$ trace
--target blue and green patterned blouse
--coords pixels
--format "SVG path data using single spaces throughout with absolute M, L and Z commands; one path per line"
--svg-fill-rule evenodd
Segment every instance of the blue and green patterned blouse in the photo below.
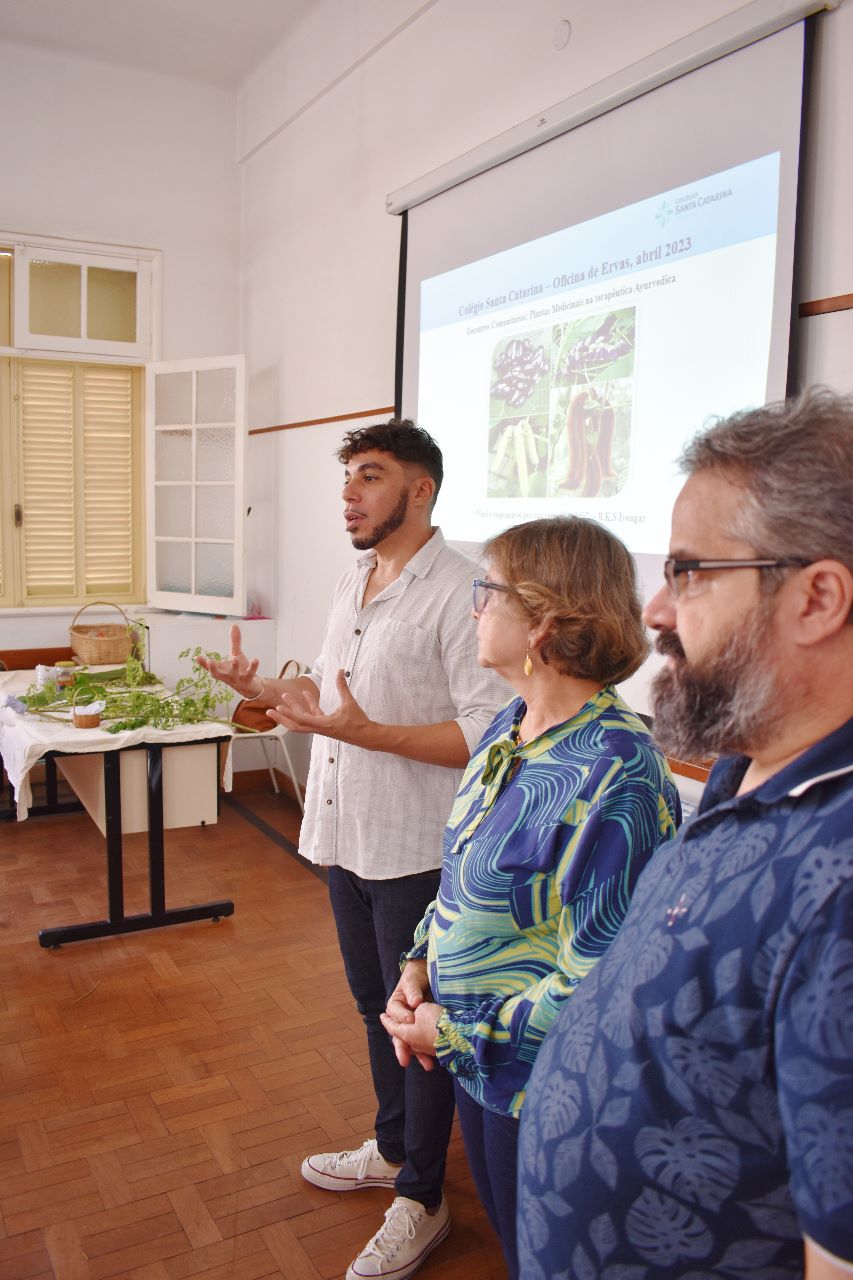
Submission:
M 665 760 L 644 725 L 609 685 L 593 697 L 568 721 L 525 743 L 518 743 L 518 729 L 526 708 L 520 697 L 500 711 L 470 759 L 446 829 L 440 893 L 418 927 L 410 959 L 427 957 L 433 997 L 442 1007 L 436 1043 L 437 1056 L 481 1105 L 504 1114 L 519 1115 L 535 1056 L 563 1001 L 601 956 L 621 924 L 638 875 L 656 847 L 673 836 L 680 817 L 679 798 Z

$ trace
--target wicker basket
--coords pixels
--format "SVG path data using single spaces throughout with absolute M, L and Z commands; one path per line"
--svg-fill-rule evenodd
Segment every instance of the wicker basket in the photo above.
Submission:
M 133 627 L 124 611 L 115 603 L 98 601 L 81 607 L 70 624 L 70 645 L 73 653 L 80 662 L 90 665 L 113 663 L 124 663 L 130 655 L 134 640 Z M 123 620 L 123 624 L 109 623 L 78 625 L 77 620 L 85 609 L 99 606 L 114 608 L 119 612 Z
M 77 728 L 95 728 L 100 727 L 101 721 L 101 711 L 91 712 L 86 707 L 81 710 L 75 709 L 73 713 L 73 725 Z

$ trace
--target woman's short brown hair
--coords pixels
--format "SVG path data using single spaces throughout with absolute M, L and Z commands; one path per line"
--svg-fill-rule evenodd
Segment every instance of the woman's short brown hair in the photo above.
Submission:
M 552 631 L 538 651 L 542 659 L 567 675 L 608 684 L 625 680 L 639 668 L 650 650 L 642 619 L 634 560 L 622 542 L 599 523 L 583 517 L 555 517 L 531 521 L 507 529 L 486 543 L 486 552 L 516 596 L 524 612 L 534 625 L 552 623 Z

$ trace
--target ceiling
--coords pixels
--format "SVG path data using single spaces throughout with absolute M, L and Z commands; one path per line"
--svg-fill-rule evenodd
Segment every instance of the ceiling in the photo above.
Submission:
M 314 0 L 0 0 L 0 40 L 43 46 L 109 62 L 190 77 L 225 88 L 235 88 L 285 34 L 298 25 Z

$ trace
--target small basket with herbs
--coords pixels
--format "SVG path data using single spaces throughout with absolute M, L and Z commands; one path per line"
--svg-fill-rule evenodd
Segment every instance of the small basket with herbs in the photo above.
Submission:
M 85 682 L 75 687 L 71 695 L 72 717 L 72 722 L 75 728 L 95 728 L 100 726 L 102 714 L 106 705 L 106 688 L 102 685 Z

